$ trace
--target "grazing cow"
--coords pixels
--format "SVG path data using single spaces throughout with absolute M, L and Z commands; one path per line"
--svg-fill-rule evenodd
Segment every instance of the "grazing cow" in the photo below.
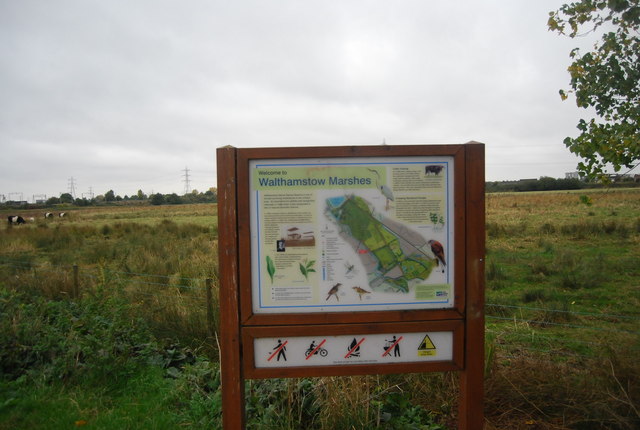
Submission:
M 25 220 L 22 218 L 24 217 L 11 215 L 9 216 L 8 217 L 8 221 L 9 225 L 18 224 L 25 224 Z
M 53 218 L 53 213 L 49 212 L 48 212 L 44 214 L 44 216 L 46 219 L 49 218 Z
M 34 217 L 30 217 L 29 220 L 31 222 L 35 222 L 35 218 Z
M 60 212 L 59 215 L 60 218 L 66 217 L 67 214 L 64 212 Z
M 437 175 L 442 171 L 443 167 L 444 166 L 438 165 L 429 165 L 425 166 L 425 174 L 428 175 L 432 174 Z

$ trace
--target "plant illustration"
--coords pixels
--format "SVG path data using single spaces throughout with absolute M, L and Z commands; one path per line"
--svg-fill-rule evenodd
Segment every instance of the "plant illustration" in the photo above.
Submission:
M 276 271 L 275 265 L 273 261 L 270 256 L 266 256 L 266 258 L 267 270 L 270 277 L 272 284 L 274 279 L 275 278 L 273 278 Z
M 309 273 L 314 272 L 315 272 L 315 269 L 313 269 L 313 265 L 315 264 L 315 260 L 307 261 L 306 259 L 302 261 L 304 262 L 303 263 L 299 263 L 300 272 L 304 275 L 306 281 L 307 280 L 308 282 L 308 277 Z
M 429 217 L 431 222 L 435 225 L 439 224 L 443 226 L 444 226 L 444 218 L 443 216 L 433 212 L 430 212 Z

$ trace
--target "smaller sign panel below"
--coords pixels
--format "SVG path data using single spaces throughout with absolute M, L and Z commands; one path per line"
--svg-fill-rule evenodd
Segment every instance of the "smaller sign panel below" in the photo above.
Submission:
M 453 359 L 453 332 L 449 331 L 439 332 L 394 333 L 374 334 L 355 334 L 335 336 L 317 336 L 266 338 L 254 338 L 254 359 L 256 368 L 314 366 L 344 366 L 362 364 L 384 364 L 435 361 L 449 361 Z

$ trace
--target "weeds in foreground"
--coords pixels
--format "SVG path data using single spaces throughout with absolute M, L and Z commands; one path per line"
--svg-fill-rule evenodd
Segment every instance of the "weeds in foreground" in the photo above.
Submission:
M 490 417 L 491 428 L 527 429 L 531 428 L 550 429 L 637 429 L 640 424 L 640 416 L 636 408 L 637 397 L 640 393 L 638 367 L 634 362 L 634 354 L 627 354 L 621 349 L 613 356 L 605 356 L 590 361 L 576 356 L 558 360 L 551 353 L 545 356 L 519 351 L 518 354 L 498 352 L 493 361 L 492 378 L 486 380 L 486 396 L 487 408 L 493 412 Z
M 97 428 L 135 428 L 220 427 L 219 373 L 214 342 L 207 331 L 203 278 L 215 277 L 216 261 L 215 227 L 191 226 L 187 214 L 178 222 L 165 212 L 160 223 L 148 210 L 143 214 L 131 212 L 115 221 L 94 211 L 90 224 L 64 223 L 0 230 L 0 281 L 12 292 L 20 290 L 29 300 L 3 297 L 0 303 L 17 312 L 12 321 L 22 327 L 30 315 L 43 316 L 22 334 L 37 341 L 38 347 L 27 342 L 6 352 L 7 377 L 0 388 L 0 428 L 73 427 L 74 421 L 83 420 Z M 589 208 L 576 202 L 576 195 L 520 195 L 497 199 L 488 195 L 488 227 L 487 302 L 488 330 L 485 363 L 487 428 L 592 429 L 598 428 L 625 429 L 638 428 L 638 368 L 637 311 L 640 301 L 637 291 L 640 198 L 603 195 L 591 196 L 593 203 Z M 434 374 L 256 381 L 247 382 L 248 425 L 254 428 L 435 428 L 456 423 L 457 373 Z M 44 328 L 47 324 L 85 315 L 75 307 L 112 295 L 119 300 L 99 302 L 112 306 L 127 306 L 127 313 L 104 312 L 93 322 L 65 326 L 67 330 Z M 117 322 L 104 322 L 119 315 L 142 320 L 143 343 L 127 341 L 135 335 L 118 336 Z M 96 347 L 96 341 L 78 338 L 102 318 L 102 324 L 84 334 L 100 333 L 113 347 Z M 80 264 L 81 298 L 72 302 L 73 280 L 70 265 Z M 97 369 L 102 359 L 118 377 L 109 380 Z M 84 357 L 78 350 L 107 356 Z M 68 351 L 57 350 L 57 344 L 70 346 Z

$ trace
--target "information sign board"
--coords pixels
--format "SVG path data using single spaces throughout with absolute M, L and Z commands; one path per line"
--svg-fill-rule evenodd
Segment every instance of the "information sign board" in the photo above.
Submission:
M 261 159 L 249 161 L 249 185 L 251 224 L 252 299 L 253 313 L 345 312 L 402 309 L 450 308 L 454 306 L 454 220 L 453 216 L 454 166 L 453 157 L 414 156 L 410 157 L 367 158 Z
M 484 331 L 484 145 L 472 142 L 462 145 L 447 145 L 237 149 L 232 147 L 218 148 L 218 199 L 220 291 L 220 346 L 225 430 L 244 428 L 244 378 L 305 377 L 440 371 L 458 371 L 460 375 L 459 429 L 481 428 L 482 422 Z

